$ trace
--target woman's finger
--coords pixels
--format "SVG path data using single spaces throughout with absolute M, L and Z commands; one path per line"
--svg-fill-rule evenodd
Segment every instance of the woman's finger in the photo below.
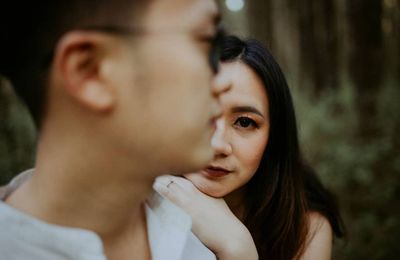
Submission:
M 186 182 L 185 178 L 182 182 L 182 180 L 180 180 L 184 178 L 172 176 L 167 175 L 169 176 L 163 176 L 156 178 L 156 179 L 153 185 L 153 188 L 163 196 L 170 200 L 179 206 L 183 207 L 186 203 L 188 199 L 188 192 L 181 186 L 186 185 L 185 180 Z

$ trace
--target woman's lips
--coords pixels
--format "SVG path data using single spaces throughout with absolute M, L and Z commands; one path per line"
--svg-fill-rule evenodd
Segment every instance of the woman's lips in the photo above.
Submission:
M 227 175 L 233 171 L 231 171 L 224 168 L 218 167 L 216 167 L 211 166 L 206 168 L 205 167 L 204 171 L 208 176 L 216 178 L 222 177 Z

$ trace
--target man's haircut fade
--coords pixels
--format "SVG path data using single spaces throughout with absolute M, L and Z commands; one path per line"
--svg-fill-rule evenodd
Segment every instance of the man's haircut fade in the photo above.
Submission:
M 52 62 L 52 53 L 62 35 L 69 31 L 86 27 L 103 26 L 128 26 L 134 21 L 138 21 L 144 14 L 150 0 L 55 0 L 33 1 L 7 0 L 1 2 L 0 21 L 0 73 L 11 81 L 16 92 L 25 102 L 33 117 L 36 126 L 40 127 L 45 108 L 48 71 Z

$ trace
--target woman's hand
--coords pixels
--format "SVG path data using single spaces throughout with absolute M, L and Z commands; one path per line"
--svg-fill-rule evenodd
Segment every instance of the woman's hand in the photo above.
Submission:
M 258 259 L 257 251 L 253 240 L 250 233 L 244 225 L 231 211 L 225 202 L 222 198 L 213 198 L 201 192 L 188 180 L 182 177 L 166 175 L 157 178 L 153 186 L 155 190 L 191 215 L 193 223 L 192 231 L 208 248 L 214 252 L 219 260 L 252 259 Z

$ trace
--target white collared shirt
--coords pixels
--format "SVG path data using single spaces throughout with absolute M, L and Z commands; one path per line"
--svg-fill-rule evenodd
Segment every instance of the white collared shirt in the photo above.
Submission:
M 66 227 L 47 223 L 17 210 L 2 201 L 32 175 L 33 169 L 22 173 L 15 178 L 6 186 L 0 188 L 0 258 L 10 260 L 56 260 L 60 259 L 81 260 L 105 260 L 102 241 L 96 233 L 85 229 Z M 200 241 L 191 231 L 191 217 L 171 202 L 154 192 L 147 202 L 146 210 L 147 227 L 152 260 L 216 260 L 215 255 L 206 247 Z

